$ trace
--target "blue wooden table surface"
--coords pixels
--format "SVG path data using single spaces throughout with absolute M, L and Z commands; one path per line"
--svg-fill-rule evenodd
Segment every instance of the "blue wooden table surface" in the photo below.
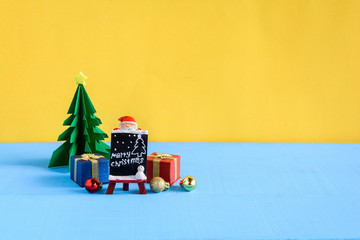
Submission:
M 139 195 L 137 186 L 130 186 L 130 192 L 122 192 L 120 186 L 115 191 L 114 195 L 105 195 L 107 185 L 98 193 L 90 194 L 71 180 L 66 167 L 47 169 L 49 158 L 60 143 L 1 143 L 0 148 L 0 182 L 2 186 L 0 193 L 0 239 L 49 239 L 53 240 L 78 239 L 202 239 L 360 239 L 360 144 L 260 143 L 149 143 L 149 152 L 161 152 L 181 155 L 181 176 L 194 176 L 198 182 L 197 188 L 192 192 L 184 192 L 176 182 L 167 192 L 152 193 L 147 183 L 148 195 Z

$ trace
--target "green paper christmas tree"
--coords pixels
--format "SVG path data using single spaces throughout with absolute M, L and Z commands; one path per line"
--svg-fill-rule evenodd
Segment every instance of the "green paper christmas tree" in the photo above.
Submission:
M 71 156 L 80 155 L 86 153 L 98 153 L 104 156 L 105 158 L 110 159 L 110 147 L 102 141 L 109 136 L 97 127 L 102 123 L 100 119 L 94 115 L 96 111 L 84 87 L 86 77 L 81 73 L 75 77 L 78 86 L 68 111 L 71 116 L 64 121 L 63 126 L 71 126 L 58 137 L 58 141 L 65 141 L 62 145 L 53 152 L 48 168 L 50 167 L 69 165 L 70 170 L 70 162 Z

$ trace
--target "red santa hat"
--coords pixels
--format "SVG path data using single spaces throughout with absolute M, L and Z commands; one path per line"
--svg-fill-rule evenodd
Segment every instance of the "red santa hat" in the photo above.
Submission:
M 117 119 L 122 123 L 120 124 L 125 123 L 130 123 L 136 125 L 137 128 L 137 124 L 134 118 L 130 116 L 124 116 Z

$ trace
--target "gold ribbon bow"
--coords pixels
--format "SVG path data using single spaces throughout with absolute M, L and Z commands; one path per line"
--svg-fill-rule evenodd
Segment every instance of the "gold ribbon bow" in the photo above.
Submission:
M 92 169 L 92 178 L 95 178 L 99 180 L 99 173 L 98 162 L 97 160 L 103 156 L 92 154 L 82 154 L 80 157 L 76 158 L 75 157 L 74 176 L 76 183 L 77 181 L 77 162 L 78 160 L 82 160 L 91 161 Z
M 150 157 L 154 157 L 153 164 L 153 177 L 157 177 L 160 176 L 160 164 L 161 160 L 166 159 L 170 159 L 174 160 L 175 180 L 177 180 L 177 158 L 172 156 L 171 154 L 159 153 L 154 153 L 149 156 Z

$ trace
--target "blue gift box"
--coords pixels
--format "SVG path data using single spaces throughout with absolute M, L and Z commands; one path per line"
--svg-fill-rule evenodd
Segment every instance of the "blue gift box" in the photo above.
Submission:
M 84 154 L 82 155 L 72 156 L 71 158 L 70 175 L 71 179 L 77 183 L 80 187 L 84 187 L 86 180 L 90 178 L 94 178 L 98 179 L 102 183 L 109 183 L 109 160 L 99 154 Z

